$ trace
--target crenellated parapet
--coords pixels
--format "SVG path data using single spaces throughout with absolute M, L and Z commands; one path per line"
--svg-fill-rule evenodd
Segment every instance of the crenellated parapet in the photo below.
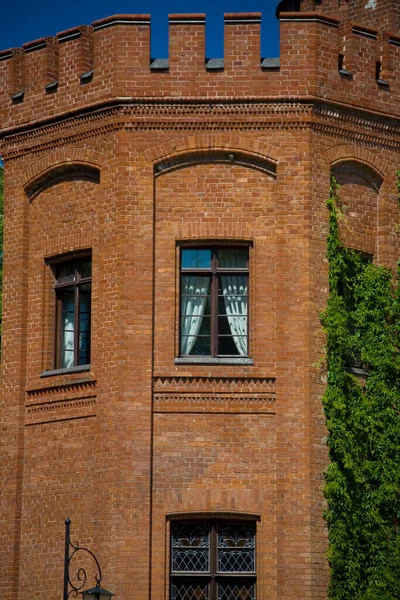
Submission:
M 301 99 L 320 98 L 400 116 L 400 38 L 389 31 L 371 29 L 347 19 L 342 21 L 318 12 L 280 12 L 281 39 L 279 59 L 261 59 L 260 54 L 260 13 L 225 14 L 224 27 L 224 57 L 219 59 L 205 59 L 205 16 L 201 14 L 169 15 L 169 59 L 150 59 L 150 17 L 146 15 L 116 15 L 95 22 L 90 26 L 81 26 L 25 44 L 20 48 L 0 51 L 0 126 L 3 130 L 37 122 L 115 101 L 194 100 L 210 100 Z

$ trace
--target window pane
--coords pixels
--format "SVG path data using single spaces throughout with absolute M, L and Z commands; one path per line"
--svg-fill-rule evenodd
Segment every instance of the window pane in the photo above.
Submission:
M 218 264 L 219 268 L 242 268 L 246 269 L 248 266 L 248 248 L 220 248 L 218 252 Z
M 248 275 L 224 275 L 219 278 L 218 285 L 218 355 L 235 355 L 248 356 L 248 333 L 247 310 L 247 295 Z
M 210 297 L 209 293 L 210 287 L 210 277 L 206 276 L 183 276 L 181 288 L 181 355 L 187 355 L 191 354 L 210 355 Z M 206 336 L 203 341 L 201 336 Z
M 182 269 L 196 269 L 200 268 L 205 269 L 211 269 L 211 249 L 181 249 L 181 259 Z
M 172 582 L 171 587 L 171 594 L 172 600 L 208 600 L 209 596 L 209 587 L 207 583 L 201 582 L 197 583 L 193 582 L 190 583 Z
M 90 363 L 90 322 L 91 300 L 91 283 L 87 283 L 80 286 L 80 292 L 79 299 L 80 303 L 79 322 L 79 351 L 78 364 L 81 365 Z
M 180 354 L 184 356 L 194 355 L 207 356 L 248 356 L 248 273 L 234 274 L 234 269 L 248 270 L 249 247 L 219 247 L 215 248 L 182 248 L 181 253 L 180 328 Z M 196 273 L 195 269 L 209 269 L 210 273 Z M 184 269 L 193 269 L 192 274 L 184 274 Z
M 86 261 L 85 261 L 80 264 L 80 273 L 82 278 L 90 278 L 92 274 L 92 261 L 90 260 Z
M 209 529 L 207 525 L 174 525 L 172 532 L 172 559 L 171 563 L 173 572 L 209 572 Z
M 254 572 L 255 568 L 254 554 L 255 550 L 254 526 L 250 525 L 230 524 L 228 525 L 220 525 L 218 529 L 218 572 Z
M 90 363 L 90 338 L 88 334 L 84 333 L 79 333 L 79 358 L 78 365 L 85 365 Z
M 255 600 L 255 587 L 253 583 L 247 582 L 235 582 L 234 580 L 230 582 L 218 583 L 218 600 Z
M 192 338 L 188 337 L 186 342 L 184 338 L 182 338 L 183 345 L 185 344 L 191 345 L 190 355 L 197 356 L 210 356 L 211 348 L 210 337 L 203 337 L 197 336 L 196 338 Z M 182 355 L 185 355 L 183 351 L 182 350 Z
M 61 300 L 62 307 L 61 322 L 61 368 L 68 368 L 74 366 L 74 324 L 75 310 L 74 299 L 75 297 L 73 288 L 67 288 L 58 295 Z
M 76 267 L 75 263 L 64 263 L 59 265 L 57 269 L 57 283 L 65 283 L 74 281 L 76 277 Z
M 239 350 L 235 342 L 242 345 L 244 341 L 245 346 L 248 339 L 235 336 L 227 335 L 229 336 L 218 336 L 218 355 L 223 356 L 240 356 Z

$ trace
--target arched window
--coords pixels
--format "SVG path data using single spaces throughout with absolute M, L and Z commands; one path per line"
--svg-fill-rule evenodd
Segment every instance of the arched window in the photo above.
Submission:
M 170 594 L 171 600 L 255 600 L 256 584 L 256 529 L 254 521 L 244 521 L 213 518 L 208 520 L 176 521 L 171 522 L 171 567 Z

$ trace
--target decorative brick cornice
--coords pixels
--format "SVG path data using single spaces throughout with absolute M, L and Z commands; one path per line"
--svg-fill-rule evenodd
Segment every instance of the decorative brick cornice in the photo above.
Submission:
M 92 417 L 96 415 L 96 380 L 77 380 L 69 382 L 58 383 L 29 388 L 26 391 L 25 416 L 25 425 L 33 425 L 58 421 L 62 420 Z
M 83 380 L 77 380 L 69 382 L 57 383 L 54 384 L 37 386 L 29 388 L 26 391 L 28 401 L 41 402 L 39 401 L 47 402 L 51 399 L 65 399 L 67 394 L 70 397 L 86 396 L 90 393 L 93 393 L 96 389 L 96 380 L 92 379 L 87 379 Z
M 113 104 L 89 109 L 84 113 L 72 114 L 68 117 L 3 132 L 0 137 L 0 149 L 6 160 L 57 148 L 62 143 L 63 147 L 97 136 L 106 135 L 119 129 L 142 131 L 238 132 L 293 130 L 303 130 L 310 127 L 316 131 L 380 147 L 398 150 L 400 141 L 400 119 L 352 107 L 314 99 L 271 99 L 263 101 L 256 99 L 244 102 L 228 100 L 208 101 L 157 100 L 151 101 L 117 101 Z
M 96 416 L 95 408 L 96 406 L 96 398 L 92 396 L 76 399 L 70 399 L 62 401 L 49 402 L 36 404 L 32 404 L 26 407 L 26 412 L 25 425 L 35 425 L 63 420 L 67 420 L 92 417 Z
M 237 394 L 248 393 L 257 393 L 266 392 L 270 393 L 275 391 L 275 378 L 253 377 L 222 377 L 182 376 L 167 376 L 165 377 L 154 377 L 153 383 L 154 391 L 168 393 L 179 391 L 189 393 L 200 392 L 233 393 Z
M 172 413 L 176 412 L 191 413 L 236 413 L 245 414 L 249 413 L 266 414 L 275 414 L 275 394 L 267 395 L 229 394 L 162 394 L 158 393 L 154 395 L 154 412 L 161 413 Z

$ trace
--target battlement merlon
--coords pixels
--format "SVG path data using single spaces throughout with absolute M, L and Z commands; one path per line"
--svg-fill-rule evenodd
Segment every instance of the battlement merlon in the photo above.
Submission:
M 277 8 L 277 16 L 282 12 L 310 12 L 315 11 L 326 16 L 331 16 L 341 20 L 348 20 L 361 26 L 371 28 L 377 30 L 385 30 L 397 35 L 400 33 L 400 4 L 398 0 L 348 0 L 340 2 L 337 0 L 279 0 Z
M 3 131 L 68 114 L 115 100 L 129 102 L 165 100 L 258 100 L 286 98 L 290 99 L 319 97 L 393 115 L 400 115 L 400 87 L 397 82 L 400 71 L 400 38 L 385 30 L 378 31 L 316 12 L 280 12 L 280 59 L 269 60 L 260 58 L 260 13 L 226 14 L 224 24 L 224 58 L 207 61 L 205 55 L 205 16 L 201 14 L 189 15 L 169 15 L 169 59 L 151 61 L 150 55 L 150 15 L 115 15 L 95 22 L 90 26 L 81 26 L 24 45 L 22 49 L 0 51 L 0 125 Z

